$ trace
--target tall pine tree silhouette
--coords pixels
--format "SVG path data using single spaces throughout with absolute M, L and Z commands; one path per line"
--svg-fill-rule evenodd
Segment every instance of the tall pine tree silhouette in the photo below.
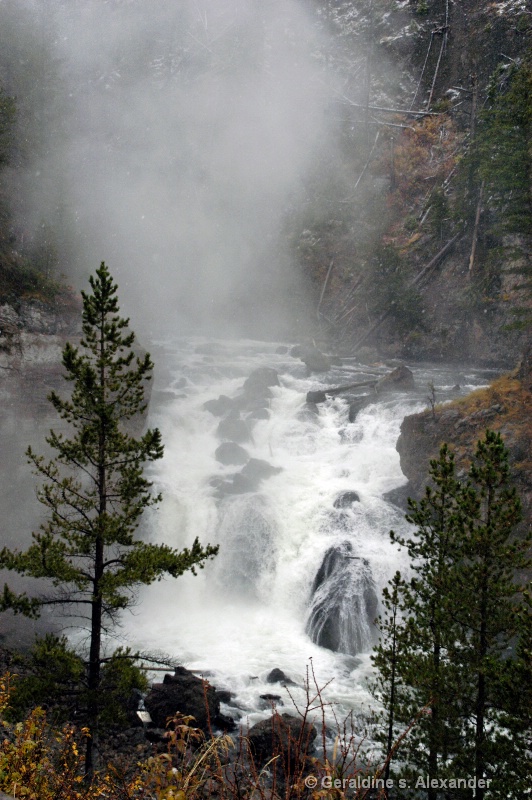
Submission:
M 95 768 L 101 700 L 99 696 L 102 676 L 102 634 L 113 626 L 117 613 L 131 605 L 135 589 L 168 575 L 175 577 L 199 567 L 217 552 L 217 547 L 201 545 L 197 538 L 190 547 L 179 551 L 164 545 L 148 544 L 135 536 L 142 512 L 162 499 L 151 491 L 152 484 L 143 475 L 144 465 L 164 456 L 159 429 L 149 429 L 137 439 L 130 433 L 131 422 L 145 412 L 145 386 L 154 368 L 149 355 L 138 358 L 132 350 L 136 335 L 128 330 L 129 321 L 119 316 L 117 288 L 104 262 L 90 280 L 91 293 L 83 293 L 82 339 L 79 348 L 67 343 L 63 353 L 63 364 L 72 387 L 68 400 L 53 391 L 48 399 L 71 430 L 70 438 L 52 430 L 46 441 L 56 453 L 51 461 L 35 454 L 30 447 L 26 454 L 44 481 L 37 496 L 48 512 L 48 519 L 33 536 L 33 544 L 24 552 L 1 550 L 0 566 L 27 576 L 49 580 L 54 588 L 54 594 L 37 598 L 15 593 L 5 584 L 0 608 L 37 617 L 44 605 L 68 606 L 69 614 L 83 618 L 89 632 L 87 716 L 90 735 L 87 740 L 86 773 L 90 778 Z

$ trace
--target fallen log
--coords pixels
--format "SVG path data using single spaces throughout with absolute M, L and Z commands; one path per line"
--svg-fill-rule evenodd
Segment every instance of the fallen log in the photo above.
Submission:
M 355 388 L 359 388 L 376 385 L 378 381 L 376 379 L 354 383 L 338 387 L 331 387 L 324 390 L 309 391 L 306 396 L 306 402 L 315 404 L 325 402 L 328 395 L 329 396 L 335 396 Z

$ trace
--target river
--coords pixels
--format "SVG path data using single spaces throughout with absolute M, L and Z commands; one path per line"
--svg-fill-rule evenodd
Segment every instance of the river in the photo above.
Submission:
M 365 716 L 374 704 L 366 686 L 372 670 L 369 655 L 375 636 L 373 621 L 381 591 L 396 569 L 408 570 L 406 556 L 390 543 L 389 529 L 405 529 L 404 511 L 386 496 L 406 483 L 395 447 L 403 416 L 428 407 L 429 383 L 435 384 L 437 401 L 460 395 L 486 383 L 488 372 L 453 366 L 411 365 L 417 388 L 414 392 L 376 395 L 367 388 L 368 403 L 350 423 L 348 400 L 337 396 L 310 410 L 306 403 L 306 391 L 354 382 L 391 371 L 389 365 L 364 366 L 348 359 L 324 375 L 308 375 L 305 365 L 283 344 L 253 341 L 213 341 L 189 338 L 158 342 L 153 353 L 157 366 L 149 423 L 161 428 L 166 456 L 150 468 L 154 487 L 163 493 L 163 503 L 145 519 L 151 540 L 179 547 L 190 545 L 194 538 L 220 546 L 219 554 L 195 577 L 188 574 L 176 580 L 169 579 L 143 590 L 133 614 L 124 618 L 125 639 L 145 650 L 165 653 L 207 677 L 218 688 L 230 689 L 233 698 L 223 711 L 251 725 L 270 710 L 261 695 L 274 692 L 289 706 L 288 690 L 266 681 L 271 669 L 280 668 L 296 685 L 290 690 L 297 702 L 303 701 L 305 674 L 311 663 L 320 687 L 328 683 L 325 695 L 341 715 L 351 710 Z M 267 412 L 241 411 L 251 436 L 241 443 L 245 459 L 258 459 L 268 474 L 252 486 L 235 476 L 244 466 L 220 463 L 215 454 L 225 436 L 218 431 L 221 419 L 203 406 L 221 395 L 238 397 L 245 380 L 257 369 L 266 367 L 277 370 L 279 386 L 271 386 Z M 320 635 L 342 652 L 315 644 Z

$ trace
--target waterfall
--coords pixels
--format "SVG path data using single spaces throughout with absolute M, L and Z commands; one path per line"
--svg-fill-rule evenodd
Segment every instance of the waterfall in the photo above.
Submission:
M 168 579 L 144 590 L 133 618 L 124 618 L 126 639 L 141 648 L 164 651 L 190 668 L 208 674 L 213 683 L 234 693 L 229 713 L 255 721 L 265 711 L 260 695 L 271 690 L 266 681 L 270 669 L 279 668 L 294 681 L 296 695 L 303 683 L 310 657 L 320 684 L 331 680 L 327 697 L 344 709 L 368 707 L 371 701 L 365 687 L 381 591 L 397 569 L 407 569 L 406 556 L 390 543 L 389 529 L 407 530 L 403 511 L 386 500 L 387 493 L 405 484 L 395 446 L 403 416 L 427 406 L 426 387 L 429 380 L 450 387 L 456 383 L 455 368 L 413 367 L 419 392 L 366 397 L 365 407 L 354 416 L 346 399 L 334 397 L 314 409 L 305 402 L 308 390 L 353 383 L 353 370 L 367 376 L 368 369 L 353 363 L 322 376 L 308 376 L 304 364 L 278 344 L 250 341 L 208 343 L 194 339 L 160 342 L 154 357 L 159 365 L 151 407 L 151 423 L 161 427 L 166 457 L 153 465 L 151 478 L 164 495 L 162 506 L 145 518 L 147 536 L 177 547 L 189 545 L 196 535 L 204 543 L 220 544 L 220 553 L 197 577 L 187 574 L 176 581 Z M 472 374 L 463 380 L 464 392 L 480 380 Z M 389 366 L 372 366 L 372 374 L 389 372 Z M 248 379 L 262 369 L 258 382 Z

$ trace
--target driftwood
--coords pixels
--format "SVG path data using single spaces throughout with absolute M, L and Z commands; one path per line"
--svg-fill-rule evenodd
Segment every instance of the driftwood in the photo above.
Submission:
M 462 234 L 462 230 L 451 239 L 444 246 L 410 283 L 410 286 L 418 286 L 426 275 L 438 265 L 441 260 L 454 245 Z
M 367 160 L 353 188 L 353 192 L 357 189 L 370 164 L 377 144 L 380 136 L 380 131 L 378 131 L 375 138 L 374 142 Z
M 401 115 L 417 117 L 436 116 L 441 116 L 440 112 L 436 112 L 424 110 L 415 111 L 411 109 L 401 109 L 386 107 L 382 107 L 357 103 L 353 101 L 342 93 L 338 93 L 348 104 L 356 108 L 360 108 L 360 109 Z
M 319 301 L 317 308 L 317 316 L 319 320 L 320 314 L 320 310 L 324 296 L 329 280 L 334 264 L 334 259 L 331 259 L 330 263 L 324 283 L 322 289 Z
M 335 396 L 355 388 L 359 388 L 376 385 L 378 381 L 376 378 L 372 380 L 364 381 L 338 387 L 333 387 L 323 390 L 313 391 L 309 391 L 306 396 L 306 402 L 311 403 L 320 403 L 325 402 L 327 396 Z
M 474 267 L 476 251 L 478 240 L 478 234 L 482 205 L 485 181 L 482 181 L 479 192 L 478 201 L 476 211 L 471 250 L 468 270 L 470 275 L 472 274 Z

